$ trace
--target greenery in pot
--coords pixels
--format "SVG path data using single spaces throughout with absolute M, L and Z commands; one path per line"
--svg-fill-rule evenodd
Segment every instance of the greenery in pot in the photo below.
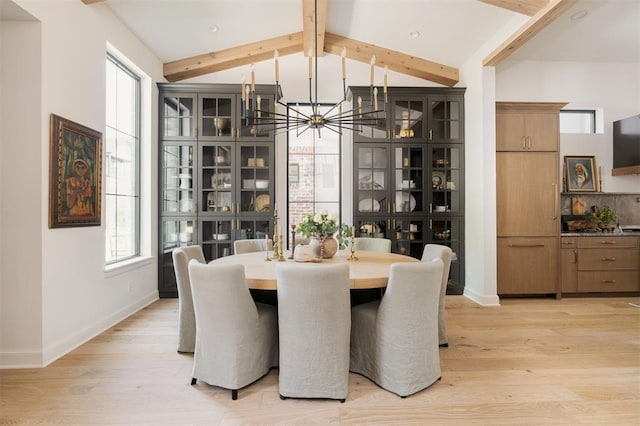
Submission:
M 598 222 L 600 228 L 605 229 L 613 229 L 617 220 L 617 213 L 606 204 L 601 207 L 596 206 L 592 206 L 592 209 L 587 214 L 591 221 Z
M 337 216 L 324 211 L 323 212 L 314 214 L 306 214 L 296 228 L 297 232 L 307 238 L 327 236 L 334 236 L 338 241 L 340 249 L 346 248 L 349 239 L 352 235 L 352 231 L 351 227 L 345 224 L 339 226 L 337 222 Z

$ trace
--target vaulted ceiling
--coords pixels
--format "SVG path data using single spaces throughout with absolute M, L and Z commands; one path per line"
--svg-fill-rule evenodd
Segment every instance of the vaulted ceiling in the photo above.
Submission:
M 369 64 L 374 55 L 378 66 L 447 86 L 454 86 L 459 81 L 458 70 L 459 62 L 445 48 L 462 52 L 472 51 L 500 28 L 520 18 L 519 28 L 483 61 L 486 66 L 494 66 L 506 59 L 570 9 L 573 15 L 577 0 L 425 0 L 419 1 L 403 0 L 317 0 L 317 44 L 319 57 L 326 53 L 340 55 L 345 47 L 347 58 Z M 314 51 L 316 28 L 314 19 L 316 0 L 271 0 L 259 2 L 247 0 L 212 0 L 208 2 L 189 0 L 135 2 L 131 0 L 82 0 L 85 4 L 105 3 L 157 53 L 165 46 L 175 46 L 170 54 L 157 54 L 165 60 L 164 74 L 168 81 L 177 81 L 272 59 L 276 50 L 280 56 L 302 53 L 306 56 Z M 208 21 L 210 44 L 219 48 L 176 57 L 177 52 L 189 52 L 199 46 L 196 33 Z M 409 31 L 424 24 L 431 37 L 415 46 L 407 35 Z M 579 0 L 592 9 L 600 9 L 607 0 Z M 218 30 L 226 32 L 224 41 L 214 38 Z M 622 2 L 631 2 L 637 0 L 614 0 Z M 435 56 L 428 56 L 431 48 Z M 173 14 L 174 22 L 167 21 Z

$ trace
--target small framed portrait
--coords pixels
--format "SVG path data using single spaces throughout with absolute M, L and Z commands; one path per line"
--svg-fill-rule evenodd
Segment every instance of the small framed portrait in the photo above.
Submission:
M 102 134 L 96 131 L 51 113 L 50 120 L 50 168 L 49 179 L 50 183 L 49 200 L 49 228 L 88 226 L 101 226 L 101 184 Z
M 598 192 L 598 180 L 595 156 L 564 156 L 564 168 L 566 188 L 567 192 Z

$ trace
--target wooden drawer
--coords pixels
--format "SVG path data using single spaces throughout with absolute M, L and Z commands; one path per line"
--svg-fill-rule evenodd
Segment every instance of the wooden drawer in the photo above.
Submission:
M 578 252 L 578 271 L 591 270 L 636 270 L 640 269 L 640 249 L 630 249 L 608 249 L 603 250 L 593 249 L 589 250 L 583 249 Z
M 570 248 L 577 248 L 577 238 L 573 237 L 565 237 L 561 238 L 561 248 L 565 249 Z
M 578 274 L 578 292 L 635 292 L 640 291 L 640 271 L 580 271 Z
M 498 286 L 498 294 L 541 294 L 556 293 L 560 291 L 559 281 L 559 242 L 557 238 L 497 238 L 497 254 L 498 266 L 497 270 Z
M 578 248 L 635 248 L 640 247 L 640 238 L 636 237 L 624 237 L 602 236 L 595 237 L 586 237 L 578 238 Z

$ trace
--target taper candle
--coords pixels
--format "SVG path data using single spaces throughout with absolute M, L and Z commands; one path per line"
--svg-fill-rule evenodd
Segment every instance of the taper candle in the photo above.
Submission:
M 245 83 L 245 77 L 243 73 L 241 76 L 241 82 L 242 80 L 241 87 L 241 94 L 242 100 L 244 103 L 245 99 L 245 89 L 244 91 Z
M 279 80 L 279 51 L 276 49 L 274 52 L 275 71 L 275 81 L 278 82 Z
M 376 60 L 376 59 L 375 55 L 372 55 L 371 61 L 370 80 L 370 85 L 373 86 L 374 82 L 374 68 Z
M 341 58 L 342 64 L 342 79 L 345 80 L 346 80 L 346 54 L 347 52 L 346 47 L 343 47 L 341 55 L 342 59 Z
M 259 94 L 256 99 L 256 103 L 257 115 L 259 119 L 261 116 L 261 97 Z
M 388 67 L 389 66 L 385 65 L 384 70 L 383 92 L 386 94 L 387 92 L 387 79 Z
M 377 109 L 378 101 L 378 91 L 377 87 L 374 87 L 373 91 L 374 97 L 374 101 L 373 106 L 374 104 L 374 110 Z
M 255 66 L 252 62 L 251 67 L 251 92 L 255 92 Z

